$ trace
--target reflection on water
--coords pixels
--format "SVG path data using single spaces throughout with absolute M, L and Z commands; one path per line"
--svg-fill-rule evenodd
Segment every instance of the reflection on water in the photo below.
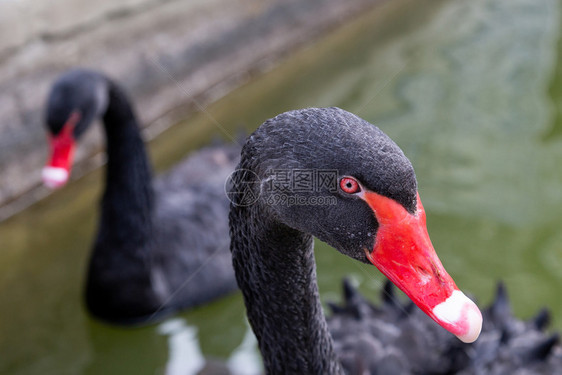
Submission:
M 290 59 L 286 63 L 209 107 L 208 114 L 197 114 L 151 143 L 151 153 L 160 171 L 218 134 L 214 120 L 234 133 L 243 126 L 249 131 L 270 117 L 291 108 L 338 105 L 377 124 L 402 147 L 415 166 L 428 219 L 429 232 L 442 261 L 457 283 L 485 303 L 489 301 L 497 279 L 505 280 L 518 316 L 527 317 L 546 305 L 552 308 L 555 326 L 562 330 L 562 303 L 558 290 L 562 280 L 562 168 L 562 87 L 559 0 L 473 1 L 393 0 Z M 81 286 L 94 226 L 101 174 L 96 171 L 0 226 L 0 373 L 21 374 L 158 374 L 229 368 L 240 373 L 260 367 L 254 342 L 249 332 L 240 295 L 234 295 L 156 326 L 140 328 L 116 328 L 91 320 L 81 308 Z M 382 277 L 371 267 L 354 262 L 319 243 L 316 251 L 320 288 L 324 299 L 339 299 L 341 276 L 352 275 L 366 295 L 375 299 Z
M 181 318 L 172 318 L 158 325 L 157 332 L 167 338 L 168 350 L 168 358 L 165 365 L 164 374 L 170 375 L 224 374 L 227 370 L 231 375 L 256 375 L 261 373 L 261 359 L 256 349 L 257 342 L 248 323 L 246 326 L 246 332 L 242 341 L 238 347 L 234 349 L 226 361 L 222 362 L 215 361 L 205 358 L 200 347 L 197 327 L 188 325 L 185 319 Z
M 227 361 L 228 367 L 233 374 L 242 375 L 256 375 L 262 373 L 261 358 L 257 349 L 257 340 L 253 333 L 248 323 L 247 325 L 247 329 L 242 342 L 233 352 Z
M 204 367 L 205 360 L 197 341 L 197 328 L 186 325 L 185 319 L 177 318 L 173 318 L 159 325 L 158 332 L 163 335 L 168 337 L 168 350 L 169 352 L 165 370 L 165 375 L 189 375 L 196 374 Z

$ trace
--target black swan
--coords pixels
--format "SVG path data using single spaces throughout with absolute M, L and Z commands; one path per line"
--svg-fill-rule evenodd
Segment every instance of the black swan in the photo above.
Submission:
M 198 152 L 152 184 L 151 169 L 134 112 L 125 93 L 115 82 L 98 72 L 76 69 L 65 73 L 55 81 L 48 98 L 46 120 L 51 146 L 51 156 L 42 174 L 44 183 L 50 187 L 58 187 L 66 183 L 71 168 L 75 143 L 95 119 L 103 119 L 107 150 L 106 183 L 101 205 L 101 215 L 87 275 L 85 297 L 88 310 L 96 317 L 115 323 L 133 323 L 150 322 L 175 310 L 196 306 L 235 290 L 236 286 L 229 249 L 228 222 L 228 200 L 224 192 L 224 181 L 237 163 L 239 147 L 234 145 L 207 148 Z
M 425 215 L 417 190 L 417 183 L 412 165 L 395 143 L 375 126 L 346 111 L 336 108 L 310 108 L 285 113 L 265 122 L 248 139 L 242 149 L 240 162 L 229 183 L 231 248 L 237 281 L 243 294 L 249 320 L 257 338 L 267 374 L 342 374 L 346 372 L 365 374 L 424 373 L 424 369 L 408 369 L 399 354 L 386 350 L 372 333 L 389 329 L 396 336 L 397 327 L 370 320 L 357 332 L 334 317 L 331 321 L 332 337 L 322 311 L 316 280 L 313 246 L 313 235 L 345 254 L 364 263 L 372 263 L 412 299 L 423 312 L 467 344 L 476 340 L 482 328 L 482 316 L 476 305 L 459 290 L 437 257 L 426 230 Z M 422 338 L 412 337 L 413 328 L 402 330 L 402 341 L 421 344 L 430 353 L 439 342 L 432 340 L 440 331 L 430 335 L 421 331 Z M 358 314 L 368 315 L 376 310 L 366 303 L 354 302 L 351 307 L 336 309 L 355 312 L 352 320 L 358 321 Z M 392 310 L 395 321 L 409 309 L 401 308 Z

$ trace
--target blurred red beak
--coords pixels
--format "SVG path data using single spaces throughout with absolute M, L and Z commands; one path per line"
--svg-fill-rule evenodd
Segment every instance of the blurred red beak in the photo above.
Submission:
M 391 199 L 375 193 L 366 191 L 363 198 L 373 210 L 379 224 L 374 247 L 372 252 L 366 251 L 368 259 L 415 303 L 424 312 L 444 328 L 455 335 L 464 342 L 474 342 L 480 334 L 482 322 L 482 316 L 477 306 L 458 289 L 453 280 L 445 270 L 435 252 L 427 231 L 425 213 L 418 193 L 417 200 L 417 212 L 413 214 L 409 213 L 403 206 Z
M 68 180 L 73 161 L 75 145 L 73 133 L 76 124 L 80 119 L 80 113 L 76 111 L 71 114 L 61 130 L 56 136 L 49 135 L 51 154 L 48 162 L 42 171 L 42 178 L 44 185 L 50 188 L 58 188 L 64 185 Z

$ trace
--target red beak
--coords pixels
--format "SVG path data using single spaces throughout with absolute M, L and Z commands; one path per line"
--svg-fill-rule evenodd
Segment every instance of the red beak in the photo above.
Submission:
M 51 151 L 51 155 L 48 162 L 42 171 L 42 178 L 45 185 L 50 188 L 58 188 L 64 185 L 68 180 L 73 161 L 75 145 L 75 141 L 73 133 L 76 124 L 80 119 L 80 113 L 75 111 L 71 114 L 59 133 L 55 136 L 50 135 L 49 138 Z
M 435 252 L 427 231 L 425 213 L 418 193 L 417 200 L 417 212 L 413 214 L 409 213 L 403 206 L 391 199 L 372 192 L 365 192 L 364 198 L 374 212 L 379 224 L 375 244 L 372 252 L 366 251 L 368 259 L 415 303 L 424 312 L 444 328 L 455 335 L 464 342 L 472 342 L 476 340 L 480 333 L 482 322 L 482 316 L 477 306 L 459 290 L 453 280 L 445 270 Z

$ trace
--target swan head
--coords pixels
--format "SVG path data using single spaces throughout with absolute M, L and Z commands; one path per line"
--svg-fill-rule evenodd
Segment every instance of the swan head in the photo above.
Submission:
M 239 175 L 239 179 L 252 179 L 252 181 L 239 181 L 254 190 L 248 195 L 255 201 L 245 203 L 259 205 L 278 221 L 293 229 L 313 235 L 332 246 L 344 254 L 362 262 L 373 264 L 416 303 L 418 307 L 439 324 L 465 342 L 475 341 L 481 331 L 482 317 L 476 305 L 461 292 L 438 258 L 427 232 L 425 213 L 418 192 L 414 169 L 399 147 L 377 127 L 354 115 L 338 108 L 309 108 L 285 113 L 267 121 L 250 136 L 242 151 L 241 168 L 249 172 Z
M 46 124 L 50 148 L 50 154 L 46 165 L 42 171 L 42 178 L 44 185 L 50 188 L 57 188 L 63 186 L 68 180 L 73 163 L 76 141 L 86 130 L 93 121 L 104 113 L 107 106 L 107 84 L 104 78 L 96 72 L 79 69 L 75 69 L 65 73 L 56 80 L 52 87 L 47 100 Z

